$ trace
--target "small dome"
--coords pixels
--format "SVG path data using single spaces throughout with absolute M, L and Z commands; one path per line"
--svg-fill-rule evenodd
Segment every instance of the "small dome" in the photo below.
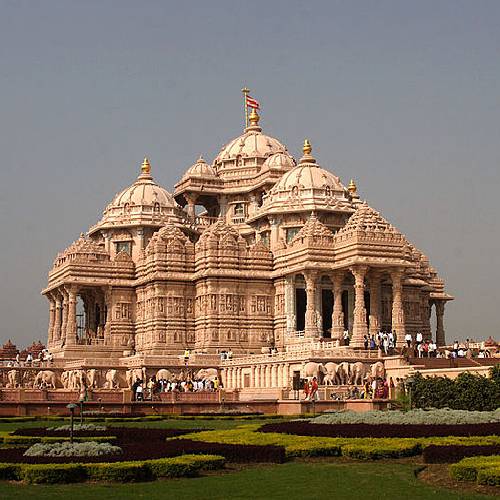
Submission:
M 212 178 L 217 177 L 215 170 L 211 166 L 207 164 L 205 160 L 200 156 L 196 163 L 195 163 L 190 167 L 188 169 L 184 174 L 183 179 L 191 177 L 204 178 Z
M 296 166 L 295 160 L 292 156 L 285 152 L 280 152 L 272 155 L 268 157 L 265 161 L 263 165 L 263 169 L 267 168 L 272 169 L 289 170 Z

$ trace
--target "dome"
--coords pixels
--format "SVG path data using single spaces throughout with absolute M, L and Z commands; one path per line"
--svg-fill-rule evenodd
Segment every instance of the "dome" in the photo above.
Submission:
M 249 118 L 250 122 L 250 126 L 246 128 L 244 133 L 231 141 L 222 148 L 214 161 L 214 165 L 218 168 L 228 163 L 235 167 L 240 166 L 240 162 L 247 158 L 266 158 L 277 153 L 286 153 L 287 149 L 282 143 L 275 138 L 262 133 L 262 128 L 258 125 L 259 121 L 259 116 L 254 110 Z
M 206 163 L 206 162 L 201 155 L 198 160 L 192 166 L 188 168 L 183 177 L 183 179 L 190 178 L 188 177 L 206 178 L 210 179 L 211 178 L 217 177 L 217 175 L 213 167 L 212 167 Z
M 298 164 L 285 173 L 272 188 L 264 200 L 263 209 L 278 212 L 284 209 L 294 209 L 299 210 L 316 209 L 343 211 L 352 211 L 348 191 L 342 184 L 339 178 L 332 173 L 320 167 L 311 153 L 311 146 L 307 140 L 304 146 L 304 155 Z M 273 161 L 272 156 L 269 161 Z
M 156 183 L 151 175 L 151 167 L 146 157 L 141 167 L 141 173 L 133 184 L 117 194 L 104 211 L 101 221 L 90 230 L 90 234 L 101 228 L 117 226 L 146 225 L 162 226 L 173 219 L 179 222 L 183 220 L 182 210 L 168 191 Z
M 263 165 L 263 169 L 267 168 L 268 169 L 272 169 L 289 170 L 296 166 L 294 158 L 286 152 L 280 152 L 272 155 L 268 157 L 265 161 Z

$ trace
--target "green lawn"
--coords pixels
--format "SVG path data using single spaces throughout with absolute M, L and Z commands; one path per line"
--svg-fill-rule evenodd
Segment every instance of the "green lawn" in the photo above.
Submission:
M 288 500 L 334 498 L 339 499 L 368 500 L 437 499 L 435 500 L 479 499 L 492 498 L 481 495 L 462 494 L 432 487 L 418 481 L 414 475 L 415 465 L 392 462 L 378 463 L 346 463 L 316 462 L 297 462 L 268 466 L 252 466 L 240 471 L 191 479 L 183 479 L 131 484 L 101 485 L 78 484 L 72 485 L 33 485 L 29 486 L 0 482 L 0 499 L 57 499 L 62 498 L 74 500 L 83 499 L 161 499 L 189 500 L 210 499 L 284 499 Z

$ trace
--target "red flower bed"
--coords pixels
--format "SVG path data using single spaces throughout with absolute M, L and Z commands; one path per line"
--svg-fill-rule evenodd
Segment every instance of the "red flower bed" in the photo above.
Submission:
M 295 422 L 272 423 L 263 425 L 258 431 L 265 432 L 275 432 L 307 436 L 330 437 L 369 437 L 373 438 L 406 437 L 431 437 L 454 436 L 477 436 L 496 435 L 500 434 L 500 423 L 487 423 L 460 425 L 427 425 L 387 424 L 317 424 L 299 421 Z
M 166 429 L 157 429 L 118 427 L 109 429 L 107 433 L 118 438 L 112 443 L 123 449 L 122 455 L 115 456 L 83 458 L 25 457 L 22 455 L 27 448 L 10 448 L 0 449 L 0 462 L 21 463 L 65 463 L 78 461 L 83 462 L 112 462 L 142 460 L 177 456 L 185 454 L 214 454 L 224 456 L 228 461 L 240 463 L 261 462 L 283 463 L 286 458 L 284 448 L 279 446 L 235 445 L 184 440 L 172 440 L 166 441 L 166 438 L 184 434 L 194 430 Z
M 472 446 L 450 445 L 431 445 L 424 448 L 422 455 L 425 463 L 455 463 L 466 457 L 479 456 L 500 455 L 500 445 L 482 445 Z

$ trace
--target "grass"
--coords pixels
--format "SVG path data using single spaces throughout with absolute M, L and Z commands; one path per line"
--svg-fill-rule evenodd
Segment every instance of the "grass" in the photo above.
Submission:
M 64 485 L 22 485 L 0 482 L 0 497 L 11 500 L 28 498 L 44 500 L 64 498 L 75 500 L 92 498 L 93 500 L 108 499 L 146 499 L 150 500 L 161 499 L 190 500 L 215 499 L 284 499 L 289 500 L 309 498 L 326 498 L 376 500 L 400 500 L 408 497 L 414 500 L 475 500 L 492 498 L 477 494 L 459 493 L 431 486 L 418 481 L 415 477 L 415 465 L 392 462 L 378 463 L 336 463 L 314 462 L 292 462 L 281 465 L 248 467 L 238 471 L 192 479 L 182 479 L 135 484 L 93 485 L 86 484 Z

